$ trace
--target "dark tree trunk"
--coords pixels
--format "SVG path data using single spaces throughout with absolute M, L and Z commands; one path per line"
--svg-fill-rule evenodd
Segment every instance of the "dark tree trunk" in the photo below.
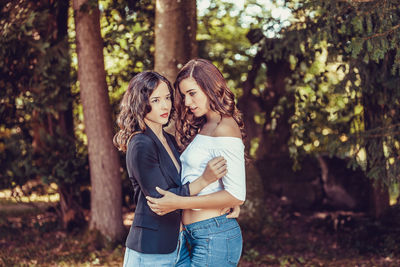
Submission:
M 63 226 L 66 229 L 70 223 L 82 224 L 85 220 L 82 207 L 79 205 L 73 190 L 77 188 L 71 188 L 71 186 L 63 183 L 58 183 L 58 189 L 60 197 L 60 208 Z M 69 1 L 60 1 L 57 6 L 58 10 L 56 19 L 58 27 L 57 36 L 57 42 L 61 42 L 68 46 L 68 17 Z M 62 134 L 66 139 L 70 139 L 72 144 L 75 144 L 74 136 L 73 113 L 73 109 L 72 102 L 69 102 L 66 110 L 59 113 L 57 122 Z M 71 88 L 64 88 L 66 96 L 71 97 Z M 70 69 L 64 70 L 69 73 Z
M 75 145 L 73 118 L 73 110 L 72 103 L 71 88 L 64 83 L 60 83 L 62 96 L 58 97 L 56 102 L 51 103 L 55 108 L 67 102 L 67 108 L 61 108 L 51 113 L 41 113 L 37 110 L 32 111 L 32 134 L 33 140 L 32 144 L 34 151 L 38 156 L 35 165 L 42 166 L 47 161 L 42 159 L 49 156 L 49 154 L 57 152 L 47 145 L 45 135 L 55 138 L 63 139 L 65 146 L 71 145 Z M 36 7 L 49 8 L 48 26 L 45 32 L 40 32 L 44 37 L 50 37 L 51 47 L 59 47 L 65 51 L 68 51 L 68 17 L 69 1 L 60 1 L 56 3 L 52 1 L 44 1 L 36 2 Z M 71 224 L 80 224 L 84 223 L 84 216 L 83 211 L 75 196 L 74 191 L 76 188 L 71 187 L 71 185 L 61 182 L 57 184 L 60 197 L 60 208 L 58 211 L 63 229 L 66 228 Z M 66 57 L 54 64 L 62 64 L 64 67 L 61 72 L 54 73 L 59 77 L 63 77 L 69 80 L 70 66 L 69 62 L 65 63 L 61 63 L 61 60 L 70 59 Z M 39 73 L 36 79 L 40 81 L 42 73 Z
M 262 125 L 257 124 L 254 120 L 254 115 L 263 110 L 262 101 L 252 93 L 252 89 L 255 88 L 255 81 L 259 72 L 262 63 L 264 59 L 262 50 L 259 50 L 253 60 L 251 69 L 248 73 L 246 80 L 242 84 L 243 93 L 242 97 L 238 100 L 238 109 L 242 112 L 247 138 L 246 136 L 245 143 L 246 153 L 249 154 L 252 141 L 257 138 L 259 139 L 262 131 Z M 267 218 L 264 199 L 265 199 L 262 178 L 254 164 L 251 163 L 246 165 L 246 188 L 247 194 L 246 201 L 242 208 L 240 217 L 239 218 L 240 224 L 249 229 L 260 231 L 265 223 L 265 218 Z
M 100 31 L 99 11 L 97 2 L 84 0 L 73 0 L 76 34 L 78 61 L 78 77 L 80 84 L 80 91 L 83 108 L 85 125 L 85 130 L 88 140 L 88 144 L 91 184 L 91 209 L 90 228 L 98 230 L 110 240 L 116 241 L 122 239 L 124 231 L 122 220 L 122 210 L 120 165 L 117 152 L 112 142 L 113 132 L 112 134 L 111 112 L 106 81 L 106 75 L 104 67 L 103 48 L 103 43 Z
M 292 194 L 294 186 L 303 186 L 300 184 L 296 184 L 294 177 L 300 174 L 294 174 L 292 167 L 293 163 L 290 157 L 288 147 L 288 141 L 290 137 L 290 128 L 289 119 L 293 113 L 294 96 L 286 90 L 285 79 L 291 75 L 289 63 L 284 60 L 276 62 L 271 60 L 266 62 L 267 68 L 267 84 L 262 96 L 263 102 L 263 110 L 265 113 L 265 122 L 262 127 L 259 142 L 259 146 L 256 155 L 256 166 L 262 178 L 264 189 L 269 192 L 273 192 L 280 195 L 285 195 L 290 199 L 299 197 Z M 279 115 L 272 118 L 271 115 L 273 110 L 284 96 L 287 100 L 286 105 L 283 106 Z M 303 181 L 304 184 L 309 181 Z M 313 195 L 314 193 L 308 194 Z M 307 171 L 312 172 L 312 170 Z
M 260 140 L 260 146 L 257 152 L 257 158 L 266 157 L 273 159 L 276 159 L 280 157 L 289 157 L 288 146 L 288 141 L 290 137 L 290 130 L 289 119 L 293 114 L 293 109 L 294 97 L 293 93 L 287 92 L 286 87 L 285 79 L 291 75 L 291 72 L 289 67 L 289 63 L 284 60 L 281 60 L 277 62 L 271 61 L 267 62 L 267 86 L 264 95 L 264 110 L 266 113 L 266 120 L 263 128 L 262 137 Z M 277 107 L 279 100 L 284 97 L 287 99 L 287 105 L 283 107 L 283 111 L 272 120 L 271 115 L 273 108 Z
M 375 181 L 371 179 L 371 193 L 369 201 L 370 203 L 370 214 L 376 218 L 380 217 L 389 206 L 389 194 L 387 186 L 383 181 L 387 174 L 384 166 L 380 166 L 380 170 L 378 173 L 379 178 Z M 365 131 L 376 129 L 383 126 L 382 123 L 384 120 L 383 115 L 384 113 L 381 106 L 377 102 L 375 97 L 364 92 L 363 99 Z M 366 151 L 368 162 L 367 171 L 370 171 L 372 167 L 379 165 L 380 162 L 385 162 L 383 137 L 380 137 L 373 140 L 369 140 L 366 144 Z
M 258 125 L 254 120 L 254 117 L 257 112 L 262 112 L 264 107 L 261 100 L 256 96 L 252 93 L 252 89 L 255 88 L 255 81 L 262 63 L 264 60 L 263 56 L 264 52 L 263 50 L 259 50 L 255 56 L 252 63 L 252 67 L 247 76 L 246 80 L 242 85 L 243 93 L 242 97 L 238 101 L 238 107 L 242 113 L 246 131 L 247 137 L 245 142 L 246 149 L 248 153 L 251 146 L 251 141 L 255 138 L 260 137 L 262 130 L 262 126 Z

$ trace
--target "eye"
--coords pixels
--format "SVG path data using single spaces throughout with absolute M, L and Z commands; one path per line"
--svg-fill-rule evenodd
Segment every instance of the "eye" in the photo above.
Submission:
M 167 95 L 166 100 L 171 100 L 171 96 L 168 96 Z
M 159 101 L 159 99 L 154 99 L 150 102 L 153 103 L 158 103 Z
M 190 92 L 189 95 L 191 96 L 193 96 L 197 93 L 195 92 Z

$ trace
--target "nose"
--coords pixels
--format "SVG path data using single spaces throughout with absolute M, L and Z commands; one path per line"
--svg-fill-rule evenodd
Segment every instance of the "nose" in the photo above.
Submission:
M 190 106 L 190 105 L 192 102 L 190 98 L 191 97 L 185 96 L 184 100 L 185 102 L 185 106 Z
M 169 107 L 170 102 L 165 100 L 163 102 L 162 100 L 161 107 L 163 109 L 168 109 Z

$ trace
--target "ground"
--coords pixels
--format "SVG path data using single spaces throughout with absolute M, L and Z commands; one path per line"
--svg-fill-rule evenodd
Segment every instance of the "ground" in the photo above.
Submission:
M 301 212 L 288 209 L 280 209 L 279 212 L 271 211 L 271 216 L 266 221 L 266 225 L 258 231 L 243 229 L 244 241 L 244 247 L 242 256 L 239 266 L 245 267 L 250 266 L 359 266 L 400 266 L 400 260 L 397 239 L 392 237 L 399 234 L 398 228 L 369 220 L 364 214 L 339 211 L 321 212 Z M 36 203 L 35 207 L 31 205 L 0 200 L 0 266 L 122 266 L 124 247 L 120 245 L 104 247 L 99 246 L 95 235 L 83 229 L 63 230 L 58 226 L 56 213 L 50 206 L 55 204 Z M 131 213 L 126 210 L 125 219 L 131 217 Z M 394 235 L 385 235 L 392 232 Z

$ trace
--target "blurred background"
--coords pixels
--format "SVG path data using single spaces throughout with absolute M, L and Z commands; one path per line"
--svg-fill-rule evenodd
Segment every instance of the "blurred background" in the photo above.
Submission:
M 0 266 L 122 266 L 125 239 L 134 215 L 132 188 L 125 169 L 125 155 L 114 148 L 111 137 L 117 132 L 116 118 L 119 103 L 130 79 L 139 71 L 155 69 L 173 82 L 178 71 L 189 59 L 198 57 L 210 60 L 220 69 L 236 97 L 237 104 L 243 115 L 247 133 L 246 148 L 252 160 L 247 167 L 247 198 L 239 218 L 244 237 L 244 247 L 240 266 L 400 266 L 400 236 L 399 190 L 400 166 L 400 1 L 366 0 L 309 1 L 227 0 L 13 0 L 0 3 Z

